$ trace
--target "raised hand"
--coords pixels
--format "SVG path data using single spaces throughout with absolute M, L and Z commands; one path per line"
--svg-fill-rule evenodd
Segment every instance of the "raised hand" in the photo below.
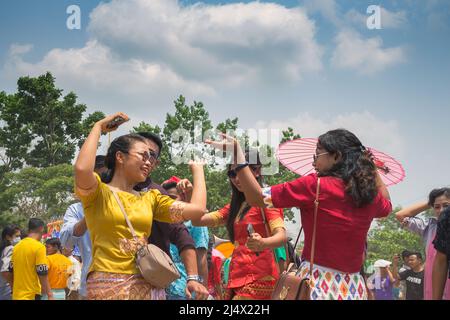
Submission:
M 202 168 L 206 165 L 206 161 L 202 159 L 198 160 L 189 160 L 188 164 L 191 170 L 192 171 L 198 169 L 204 169 Z
M 129 121 L 129 118 L 125 113 L 119 112 L 116 113 L 108 116 L 101 120 L 96 123 L 97 125 L 101 126 L 101 131 L 105 133 L 115 131 L 119 126 L 125 122 Z
M 230 151 L 234 153 L 236 163 L 245 163 L 245 157 L 241 147 L 238 140 L 235 138 L 231 136 L 227 135 L 223 133 L 220 133 L 223 139 L 220 141 L 216 141 L 209 139 L 205 139 L 205 143 L 210 145 L 215 148 L 222 151 Z
M 400 260 L 400 255 L 396 254 L 393 256 L 393 262 L 394 264 L 398 264 Z
M 205 139 L 205 143 L 210 145 L 215 148 L 224 151 L 229 150 L 233 150 L 232 148 L 236 147 L 240 144 L 239 143 L 236 138 L 230 136 L 223 133 L 220 133 L 221 138 L 222 136 L 222 141 L 216 141 L 209 139 Z

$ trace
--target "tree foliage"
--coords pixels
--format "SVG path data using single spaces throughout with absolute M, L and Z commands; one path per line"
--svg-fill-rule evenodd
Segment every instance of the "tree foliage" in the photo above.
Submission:
M 8 221 L 8 217 L 14 216 L 21 221 L 27 220 L 32 217 L 38 217 L 46 220 L 50 220 L 62 217 L 68 206 L 74 202 L 73 191 L 74 186 L 73 171 L 73 166 L 68 164 L 59 165 L 43 168 L 29 167 L 16 172 L 8 173 L 5 178 L 6 189 L 0 193 L 1 210 L 4 214 L 4 218 L 0 219 Z
M 371 263 L 379 259 L 383 259 L 391 261 L 394 254 L 399 254 L 404 250 L 416 251 L 421 252 L 424 257 L 424 246 L 421 237 L 409 231 L 402 228 L 395 217 L 395 213 L 399 211 L 402 208 L 396 208 L 387 218 L 381 219 L 377 219 L 376 223 L 370 230 L 368 238 L 368 249 L 367 260 Z
M 19 222 L 35 216 L 46 218 L 61 215 L 65 212 L 66 206 L 73 201 L 72 193 L 73 187 L 73 169 L 71 165 L 77 148 L 81 146 L 91 129 L 93 124 L 105 116 L 102 112 L 97 111 L 85 116 L 86 105 L 77 103 L 77 95 L 71 91 L 63 97 L 63 90 L 56 87 L 55 79 L 50 72 L 35 78 L 26 76 L 18 79 L 16 93 L 10 94 L 0 91 L 0 224 L 12 222 Z
M 5 174 L 28 165 L 35 167 L 45 167 L 63 164 L 71 163 L 77 147 L 81 146 L 94 123 L 105 116 L 102 112 L 95 112 L 82 119 L 86 109 L 86 105 L 77 103 L 77 95 L 71 91 L 63 97 L 63 90 L 56 87 L 54 78 L 50 72 L 35 78 L 26 76 L 18 79 L 18 92 L 13 94 L 0 93 L 0 119 L 2 123 L 0 130 L 1 161 L 0 178 Z

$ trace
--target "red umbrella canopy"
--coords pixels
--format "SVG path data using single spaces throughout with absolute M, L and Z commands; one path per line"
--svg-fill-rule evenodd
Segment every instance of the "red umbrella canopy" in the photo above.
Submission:
M 300 138 L 282 143 L 278 148 L 276 154 L 278 160 L 287 168 L 294 173 L 304 176 L 314 172 L 313 161 L 313 156 L 316 152 L 318 138 Z M 394 158 L 384 153 L 373 148 L 366 148 L 372 153 L 374 162 L 378 169 L 381 177 L 386 186 L 394 185 L 402 181 L 405 177 L 405 172 L 401 164 Z

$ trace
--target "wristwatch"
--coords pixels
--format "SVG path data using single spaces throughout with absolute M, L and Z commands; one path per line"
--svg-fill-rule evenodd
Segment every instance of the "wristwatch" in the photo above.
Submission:
M 203 282 L 203 280 L 201 276 L 197 275 L 188 275 L 187 278 L 187 282 L 190 281 L 195 281 L 201 283 Z

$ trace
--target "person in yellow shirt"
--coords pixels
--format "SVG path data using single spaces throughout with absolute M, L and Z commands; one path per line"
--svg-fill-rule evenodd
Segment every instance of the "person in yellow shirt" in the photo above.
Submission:
M 159 154 L 147 142 L 145 138 L 137 134 L 127 134 L 114 139 L 109 146 L 105 161 L 108 172 L 102 179 L 94 172 L 96 155 L 99 139 L 102 132 L 106 133 L 116 130 L 120 124 L 129 120 L 128 116 L 123 113 L 117 113 L 96 122 L 81 149 L 74 166 L 75 172 L 75 191 L 82 203 L 87 226 L 90 233 L 92 244 L 92 260 L 87 279 L 87 299 L 92 300 L 114 299 L 121 300 L 154 300 L 165 299 L 164 289 L 154 288 L 141 276 L 136 266 L 135 255 L 140 246 L 144 246 L 151 232 L 153 219 L 168 223 L 173 223 L 200 218 L 206 211 L 206 188 L 204 178 L 203 163 L 191 162 L 190 165 L 193 177 L 193 189 L 190 203 L 175 200 L 155 190 L 144 192 L 138 192 L 132 189 L 138 184 L 145 181 L 150 171 L 158 162 Z M 122 204 L 137 236 L 133 237 L 118 203 L 117 197 Z
M 48 277 L 48 264 L 46 254 L 46 248 L 40 241 L 44 232 L 45 223 L 41 220 L 36 218 L 31 218 L 28 224 L 29 236 L 22 240 L 14 247 L 9 272 L 13 272 L 13 300 L 40 300 L 42 295 L 46 294 L 49 300 L 53 300 L 53 294 L 50 288 Z
M 51 289 L 55 300 L 66 300 L 66 294 L 65 289 L 67 286 L 67 281 L 70 275 L 70 270 L 72 263 L 69 258 L 61 254 L 61 241 L 57 238 L 51 238 L 46 241 L 46 245 L 48 264 L 48 278 Z M 47 297 L 43 295 L 43 300 L 47 300 Z

